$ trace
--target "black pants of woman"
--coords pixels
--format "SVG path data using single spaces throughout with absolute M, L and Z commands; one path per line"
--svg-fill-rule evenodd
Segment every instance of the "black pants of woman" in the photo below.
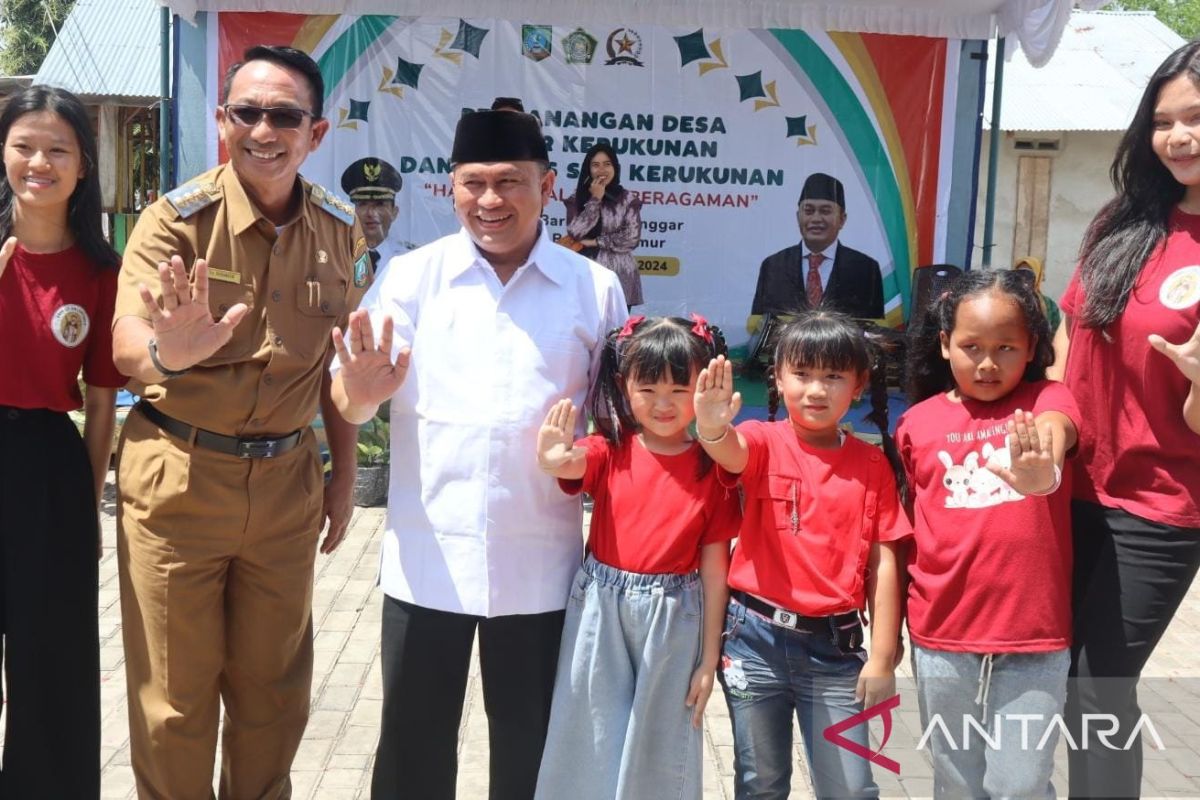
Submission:
M 1173 527 L 1142 519 L 1121 510 L 1077 501 L 1072 504 L 1075 557 L 1073 595 L 1074 635 L 1066 721 L 1078 748 L 1069 751 L 1070 796 L 1076 798 L 1109 797 L 1139 797 L 1142 777 L 1142 741 L 1134 741 L 1129 749 L 1123 749 L 1141 716 L 1136 687 L 1142 670 L 1187 592 L 1200 564 L 1200 530 Z M 1120 726 L 1106 747 L 1095 731 L 1109 731 L 1113 723 L 1106 718 L 1091 718 L 1086 750 L 1082 745 L 1083 714 L 1112 715 Z
M 0 631 L 3 635 L 2 653 L 7 687 L 3 764 L 0 770 L 0 799 L 17 800 L 28 798 L 97 798 L 99 794 L 100 699 L 99 684 L 97 522 L 92 473 L 81 437 L 65 413 L 0 407 Z

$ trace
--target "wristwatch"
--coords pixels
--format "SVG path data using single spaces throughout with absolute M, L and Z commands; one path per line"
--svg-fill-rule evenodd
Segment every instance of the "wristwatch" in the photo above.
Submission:
M 161 363 L 158 353 L 158 346 L 156 338 L 151 337 L 148 342 L 148 350 L 151 361 L 155 369 L 163 375 L 166 380 L 172 379 L 186 374 L 190 371 L 190 367 L 182 370 L 171 370 L 167 368 Z

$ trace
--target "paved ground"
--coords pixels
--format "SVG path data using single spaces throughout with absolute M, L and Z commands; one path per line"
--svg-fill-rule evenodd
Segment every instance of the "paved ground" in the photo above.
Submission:
M 359 509 L 347 539 L 331 557 L 318 556 L 314 606 L 316 656 L 311 719 L 292 772 L 296 798 L 367 798 L 381 702 L 379 655 L 380 595 L 375 587 L 382 509 Z M 1200 650 L 1200 587 L 1198 583 L 1160 646 L 1146 674 L 1163 679 L 1143 687 L 1143 704 L 1147 711 L 1160 712 L 1165 722 L 1159 725 L 1168 745 L 1166 752 L 1147 751 L 1146 796 L 1200 797 L 1200 726 L 1189 719 L 1200 705 L 1186 679 L 1200 677 L 1195 654 Z M 103 798 L 130 798 L 134 796 L 129 754 L 115 546 L 111 499 L 104 508 L 104 555 L 101 563 L 100 618 L 103 719 L 102 740 Z M 477 665 L 472 674 L 460 741 L 459 797 L 468 800 L 487 797 L 487 729 Z M 705 746 L 705 799 L 732 799 L 732 742 L 726 709 L 717 689 L 706 713 Z M 932 794 L 932 784 L 924 777 L 898 778 L 880 769 L 875 771 L 885 797 L 926 797 Z M 901 705 L 893 742 L 919 737 L 916 709 Z M 798 737 L 793 798 L 810 798 Z M 906 777 L 925 771 L 913 752 L 897 754 Z M 1061 792 L 1066 790 L 1061 774 L 1056 781 Z

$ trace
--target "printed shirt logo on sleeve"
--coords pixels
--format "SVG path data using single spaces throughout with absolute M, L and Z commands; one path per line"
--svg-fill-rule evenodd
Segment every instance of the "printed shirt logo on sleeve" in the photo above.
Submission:
M 937 456 L 944 469 L 941 482 L 946 491 L 944 502 L 945 508 L 983 508 L 1003 503 L 1023 500 L 1024 496 L 1014 490 L 1004 481 L 987 468 L 987 463 L 993 463 L 1006 468 L 1011 467 L 1011 456 L 1008 446 L 1008 434 L 999 448 L 986 441 L 981 450 L 968 452 L 960 465 L 955 463 L 950 453 L 945 450 L 938 451 Z
M 55 311 L 51 319 L 51 329 L 56 340 L 61 344 L 67 347 L 73 348 L 84 342 L 89 330 L 90 322 L 86 309 L 76 304 L 68 304 L 60 307 Z
M 1159 296 L 1160 303 L 1167 308 L 1174 310 L 1182 310 L 1200 302 L 1200 266 L 1188 266 L 1175 271 L 1168 276 L 1161 286 Z

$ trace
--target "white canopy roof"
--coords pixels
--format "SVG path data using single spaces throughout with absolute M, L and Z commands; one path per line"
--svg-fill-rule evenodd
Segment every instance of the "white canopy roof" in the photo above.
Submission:
M 268 11 L 319 14 L 378 14 L 408 16 L 490 17 L 573 25 L 618 20 L 625 25 L 643 24 L 745 28 L 788 28 L 910 35 L 964 39 L 987 39 L 997 36 L 1015 36 L 1031 64 L 1041 67 L 1053 53 L 1074 5 L 1093 10 L 1106 0 L 826 0 L 604 0 L 360 0 L 161 0 L 175 12 L 191 21 L 198 11 Z

